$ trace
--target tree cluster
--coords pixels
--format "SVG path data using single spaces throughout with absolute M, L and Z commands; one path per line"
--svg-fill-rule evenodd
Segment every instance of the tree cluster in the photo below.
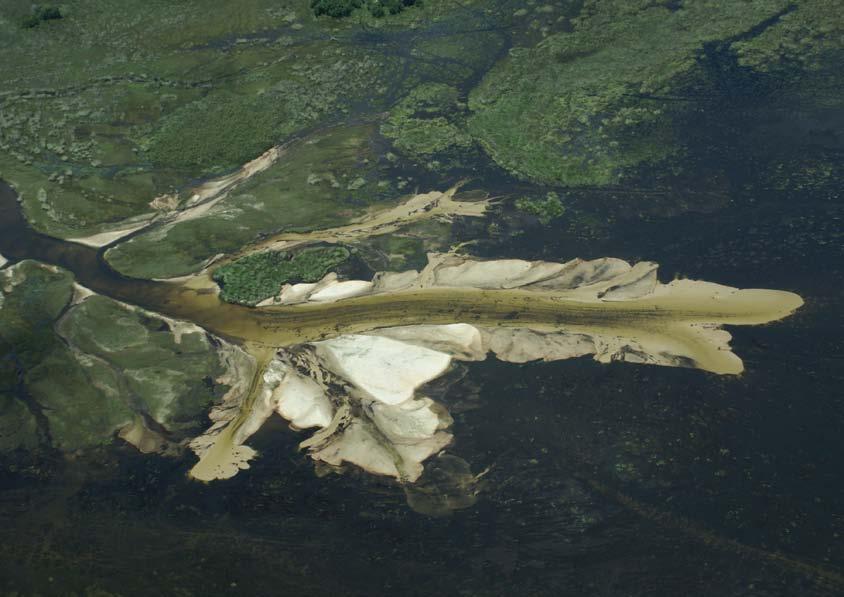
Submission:
M 40 25 L 41 22 L 45 21 L 61 19 L 63 16 L 59 8 L 55 6 L 46 7 L 36 6 L 33 9 L 32 14 L 25 19 L 22 24 L 24 28 L 34 28 Z
M 249 255 L 217 269 L 212 276 L 221 288 L 220 296 L 224 301 L 252 306 L 277 294 L 283 284 L 294 284 L 302 282 L 317 282 L 329 272 L 348 259 L 351 254 L 345 247 L 308 248 L 295 254 L 282 251 L 270 251 Z
M 311 0 L 311 8 L 316 16 L 326 15 L 331 17 L 338 18 L 348 17 L 356 9 L 364 7 L 369 11 L 372 16 L 379 18 L 387 15 L 398 14 L 407 7 L 417 4 L 419 0 Z

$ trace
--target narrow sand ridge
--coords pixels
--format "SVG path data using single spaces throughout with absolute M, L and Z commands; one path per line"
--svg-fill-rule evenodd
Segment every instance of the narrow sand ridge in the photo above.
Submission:
M 130 226 L 85 237 L 74 238 L 68 239 L 68 241 L 80 244 L 94 248 L 101 248 L 116 242 L 124 238 L 149 226 L 154 216 L 150 215 L 144 218 L 144 221 Z
M 86 237 L 68 239 L 69 241 L 97 248 L 113 244 L 130 235 L 151 226 L 172 226 L 178 223 L 198 218 L 205 214 L 224 198 L 235 188 L 257 174 L 266 170 L 278 161 L 292 145 L 299 143 L 303 139 L 295 138 L 281 145 L 272 147 L 260 156 L 245 164 L 234 173 L 207 181 L 187 191 L 189 198 L 181 209 L 177 209 L 179 198 L 177 194 L 157 196 L 150 201 L 150 208 L 159 213 L 142 216 L 144 221 Z
M 168 304 L 205 328 L 228 338 L 276 348 L 376 329 L 413 324 L 440 324 L 466 322 L 489 327 L 528 327 L 549 331 L 562 329 L 603 330 L 617 335 L 646 334 L 666 335 L 662 331 L 679 324 L 707 329 L 725 324 L 750 325 L 782 319 L 802 304 L 800 297 L 792 293 L 770 290 L 741 290 L 716 284 L 681 279 L 664 285 L 656 280 L 655 264 L 638 264 L 634 267 L 620 260 L 605 259 L 554 264 L 513 260 L 483 262 L 452 256 L 431 255 L 432 262 L 422 272 L 384 273 L 357 287 L 364 293 L 336 300 L 310 301 L 312 293 L 325 298 L 327 287 L 318 285 L 300 293 L 296 286 L 297 303 L 252 309 L 223 307 L 205 279 L 196 278 L 178 286 Z M 465 284 L 485 269 L 489 280 L 468 288 Z M 537 278 L 537 272 L 556 265 L 558 274 Z M 513 272 L 532 264 L 525 277 L 520 278 Z M 346 283 L 330 279 L 329 284 L 344 288 Z M 724 373 L 723 368 L 713 364 L 712 368 Z M 288 288 L 279 290 L 283 298 Z
M 390 233 L 410 224 L 427 219 L 441 219 L 450 220 L 457 216 L 478 217 L 485 215 L 490 203 L 489 198 L 473 201 L 461 201 L 454 198 L 461 186 L 457 185 L 444 192 L 435 191 L 413 195 L 399 205 L 386 209 L 379 207 L 343 226 L 300 233 L 281 233 L 251 247 L 231 258 L 236 258 L 246 254 L 264 250 L 283 250 L 307 243 L 325 242 L 332 243 L 347 243 L 373 236 Z

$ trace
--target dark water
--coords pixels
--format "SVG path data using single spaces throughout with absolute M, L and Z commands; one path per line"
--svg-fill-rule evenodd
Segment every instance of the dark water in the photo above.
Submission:
M 443 518 L 430 518 L 410 511 L 400 487 L 360 475 L 316 477 L 310 462 L 295 449 L 300 438 L 278 421 L 267 425 L 251 443 L 262 453 L 251 469 L 231 480 L 202 486 L 185 478 L 190 461 L 141 456 L 120 443 L 86 459 L 42 456 L 0 471 L 0 590 L 7 594 L 238 595 L 832 595 L 844 593 L 844 472 L 844 391 L 844 261 L 840 180 L 809 188 L 779 189 L 761 174 L 774 159 L 797 163 L 807 155 L 839 163 L 844 151 L 840 113 L 773 107 L 752 114 L 720 112 L 714 129 L 705 122 L 691 179 L 615 190 L 562 191 L 568 214 L 547 228 L 532 224 L 523 235 L 506 209 L 494 234 L 468 222 L 464 232 L 487 237 L 477 249 L 483 255 L 555 260 L 607 256 L 658 261 L 667 280 L 675 274 L 741 286 L 793 290 L 805 298 L 806 306 L 790 319 L 768 326 L 730 330 L 747 371 L 739 377 L 721 377 L 697 371 L 620 364 L 600 365 L 586 359 L 520 366 L 489 360 L 457 371 L 442 399 L 454 415 L 456 442 L 448 451 L 467 460 L 476 472 L 490 466 L 477 505 Z M 81 250 L 4 224 L 0 253 L 13 258 L 38 257 L 73 269 L 84 283 L 105 292 L 121 286 L 102 274 L 95 251 Z M 0 201 L 3 223 L 13 222 L 9 201 Z
M 97 292 L 107 294 L 121 300 L 130 300 L 134 303 L 141 302 L 149 304 L 158 302 L 156 295 L 164 285 L 149 281 L 125 278 L 109 268 L 102 258 L 102 251 L 74 243 L 65 242 L 32 230 L 22 215 L 15 190 L 4 181 L 0 180 L 0 246 L 4 257 L 10 261 L 19 261 L 25 259 L 36 259 L 65 268 L 73 272 L 79 282 Z

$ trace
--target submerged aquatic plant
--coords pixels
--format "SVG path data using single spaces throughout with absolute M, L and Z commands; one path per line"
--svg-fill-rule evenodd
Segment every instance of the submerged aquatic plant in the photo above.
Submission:
M 380 129 L 381 134 L 392 140 L 397 151 L 414 160 L 424 162 L 438 156 L 449 162 L 448 154 L 459 151 L 464 153 L 473 149 L 474 141 L 466 130 L 465 119 L 465 105 L 459 102 L 459 92 L 455 87 L 438 83 L 427 83 L 414 88 L 409 94 L 392 108 L 388 117 Z
M 514 202 L 517 209 L 523 212 L 537 217 L 540 222 L 544 225 L 548 224 L 553 220 L 562 216 L 565 212 L 565 208 L 557 193 L 552 191 L 547 193 L 544 198 L 528 197 L 520 197 Z

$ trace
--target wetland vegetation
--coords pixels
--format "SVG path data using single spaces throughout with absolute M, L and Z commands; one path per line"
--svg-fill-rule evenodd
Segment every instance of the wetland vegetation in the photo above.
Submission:
M 514 203 L 516 209 L 534 216 L 545 226 L 555 219 L 561 217 L 565 212 L 565 208 L 559 196 L 556 192 L 550 191 L 543 197 L 519 197 Z
M 9 0 L 0 6 L 0 499 L 0 591 L 12 594 L 289 593 L 294 594 L 747 594 L 823 594 L 844 588 L 840 491 L 840 367 L 841 262 L 844 18 L 840 0 L 695 1 L 691 0 L 300 0 L 188 1 L 70 0 L 54 6 Z

